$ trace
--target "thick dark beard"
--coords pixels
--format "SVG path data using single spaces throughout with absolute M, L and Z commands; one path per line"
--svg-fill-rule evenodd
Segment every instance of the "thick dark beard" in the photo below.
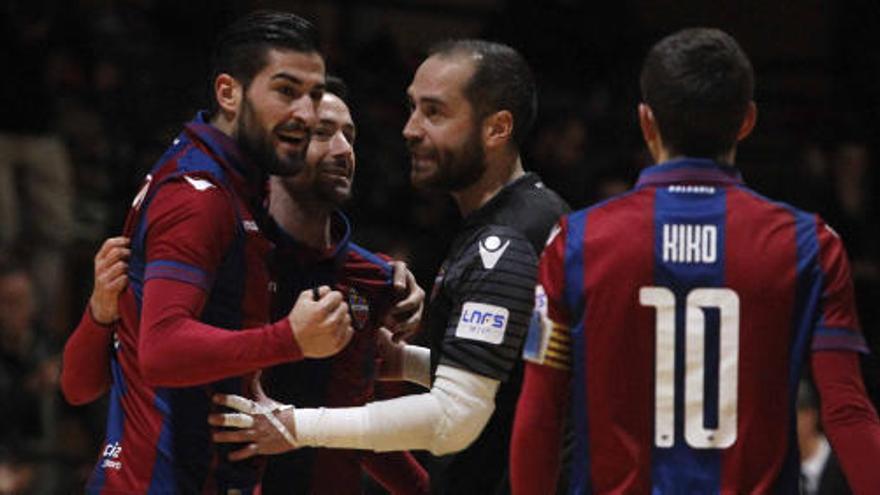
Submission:
M 441 153 L 437 180 L 439 187 L 446 191 L 453 192 L 460 191 L 472 185 L 480 179 L 486 171 L 486 153 L 483 147 L 479 126 L 475 125 L 457 156 L 448 151 Z
M 482 146 L 480 129 L 475 125 L 473 130 L 457 155 L 455 155 L 449 151 L 442 152 L 438 158 L 438 173 L 434 180 L 430 181 L 428 185 L 431 189 L 442 190 L 448 192 L 456 192 L 464 189 L 476 183 L 483 175 L 486 169 L 485 152 Z
M 282 160 L 278 156 L 271 139 L 258 125 L 254 109 L 246 97 L 242 104 L 242 110 L 237 129 L 237 143 L 242 152 L 253 161 L 266 174 L 285 176 L 295 175 L 303 169 L 305 157 L 305 148 L 299 157 L 291 157 L 287 160 Z

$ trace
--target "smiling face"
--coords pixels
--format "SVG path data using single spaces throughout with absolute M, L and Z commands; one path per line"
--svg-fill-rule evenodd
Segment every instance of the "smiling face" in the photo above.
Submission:
M 339 207 L 351 197 L 355 165 L 354 145 L 356 129 L 348 107 L 338 96 L 330 93 L 324 93 L 317 111 L 318 120 L 311 137 L 306 156 L 306 167 L 296 176 L 283 178 L 282 183 L 291 196 L 299 200 L 310 200 L 333 207 Z
M 475 71 L 474 63 L 470 58 L 462 56 L 447 57 L 434 55 L 423 62 L 417 71 L 407 92 L 412 112 L 402 132 L 411 155 L 411 181 L 414 186 L 445 191 L 458 191 L 476 182 L 483 174 L 486 168 L 480 123 L 475 115 L 473 107 L 465 96 L 464 89 Z
M 309 139 L 316 122 L 316 109 L 322 97 L 324 88 L 324 61 L 317 52 L 300 52 L 289 50 L 270 49 L 266 54 L 266 64 L 247 87 L 242 98 L 235 136 L 242 150 L 249 156 L 267 173 L 285 176 L 297 174 L 303 168 Z

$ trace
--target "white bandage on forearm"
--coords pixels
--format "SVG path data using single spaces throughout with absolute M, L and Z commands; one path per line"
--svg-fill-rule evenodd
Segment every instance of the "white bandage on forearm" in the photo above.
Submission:
M 359 449 L 379 451 L 412 450 L 430 450 L 435 456 L 460 451 L 470 445 L 480 434 L 494 411 L 494 401 L 499 381 L 453 367 L 439 365 L 431 392 L 370 403 L 362 407 L 330 409 L 295 409 L 296 442 L 300 446 Z
M 405 345 L 403 349 L 402 369 L 403 379 L 410 382 L 419 384 L 427 388 L 431 388 L 430 377 L 430 349 L 414 345 Z

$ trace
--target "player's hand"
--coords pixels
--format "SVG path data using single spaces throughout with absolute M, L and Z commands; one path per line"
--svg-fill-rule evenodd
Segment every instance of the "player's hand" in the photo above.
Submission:
M 393 270 L 393 284 L 395 292 L 400 299 L 390 311 L 384 322 L 385 326 L 393 332 L 395 340 L 402 340 L 414 334 L 420 326 L 425 297 L 425 291 L 418 285 L 414 276 L 409 270 L 405 262 L 393 260 L 390 264 Z
M 214 394 L 213 403 L 231 408 L 238 412 L 228 413 L 215 413 L 208 416 L 208 423 L 216 427 L 238 428 L 233 430 L 217 431 L 211 436 L 216 443 L 248 443 L 243 448 L 233 451 L 229 454 L 230 461 L 238 461 L 258 455 L 268 455 L 286 452 L 296 448 L 294 437 L 295 421 L 292 406 L 285 406 L 266 396 L 260 384 L 260 372 L 255 375 L 253 388 L 255 395 L 255 401 L 236 395 Z
M 353 332 L 348 305 L 344 302 L 342 294 L 337 291 L 332 291 L 328 286 L 321 286 L 317 291 L 309 290 L 301 292 L 288 317 L 295 338 L 304 356 L 308 358 L 322 358 L 334 355 L 346 346 L 353 336 Z
M 130 239 L 121 236 L 107 239 L 99 250 L 94 259 L 94 287 L 89 302 L 90 310 L 95 321 L 101 324 L 110 324 L 119 318 L 118 305 L 118 297 L 127 284 L 127 277 L 128 261 L 131 252 L 129 248 Z
M 390 381 L 398 381 L 403 380 L 403 350 L 405 344 L 394 340 L 393 335 L 388 329 L 381 327 L 377 333 L 377 357 L 379 361 L 377 377 L 379 380 Z

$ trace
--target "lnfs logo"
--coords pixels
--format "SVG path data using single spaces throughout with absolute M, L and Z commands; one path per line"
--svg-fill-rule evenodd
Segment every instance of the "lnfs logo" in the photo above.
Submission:
M 484 326 L 488 325 L 495 328 L 503 328 L 505 324 L 505 315 L 500 314 L 489 311 L 481 311 L 476 309 L 466 310 L 465 309 L 462 314 L 461 321 L 467 323 Z

